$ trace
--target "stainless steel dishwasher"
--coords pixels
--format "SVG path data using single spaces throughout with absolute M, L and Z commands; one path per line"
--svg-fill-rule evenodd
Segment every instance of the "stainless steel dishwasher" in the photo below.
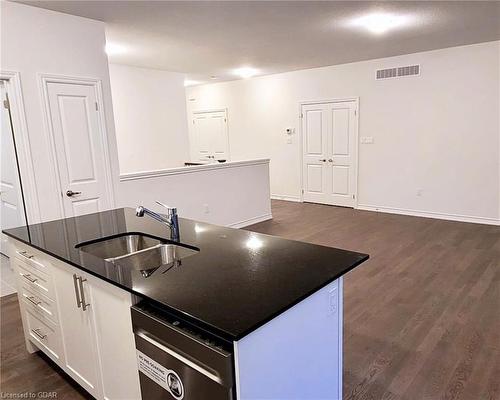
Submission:
M 148 303 L 141 302 L 131 308 L 137 353 L 137 358 L 142 396 L 144 400 L 168 399 L 183 400 L 235 400 L 234 389 L 233 357 L 231 344 Z

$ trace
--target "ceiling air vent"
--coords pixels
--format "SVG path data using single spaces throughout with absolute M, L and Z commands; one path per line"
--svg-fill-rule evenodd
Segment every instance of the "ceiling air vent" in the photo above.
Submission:
M 399 77 L 419 75 L 420 73 L 420 65 L 413 65 L 409 66 L 399 67 L 377 70 L 376 73 L 376 80 L 383 79 L 394 78 Z

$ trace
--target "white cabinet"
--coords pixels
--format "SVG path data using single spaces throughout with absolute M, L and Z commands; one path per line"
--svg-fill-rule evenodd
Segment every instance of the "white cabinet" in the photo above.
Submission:
M 59 307 L 60 325 L 63 339 L 65 358 L 65 366 L 72 377 L 94 397 L 99 398 L 100 390 L 98 375 L 98 364 L 97 347 L 94 333 L 95 327 L 91 304 L 87 303 L 90 297 L 89 286 L 86 276 L 80 273 L 77 269 L 67 265 L 58 265 L 54 270 L 54 280 Z M 85 300 L 85 309 L 82 307 Z
M 69 375 L 93 396 L 98 399 L 134 400 L 141 399 L 139 379 L 136 361 L 135 343 L 132 328 L 130 308 L 133 303 L 133 297 L 130 293 L 89 274 L 14 240 L 10 239 L 10 256 L 17 274 L 18 296 L 27 348 L 30 352 L 41 350 L 53 360 Z

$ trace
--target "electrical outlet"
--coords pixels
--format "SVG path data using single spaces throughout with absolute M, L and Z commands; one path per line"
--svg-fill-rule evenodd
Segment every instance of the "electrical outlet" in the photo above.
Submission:
M 423 189 L 417 189 L 416 196 L 421 197 L 423 193 Z
M 374 138 L 371 136 L 364 136 L 360 138 L 360 142 L 363 144 L 373 144 L 374 142 Z
M 210 212 L 209 205 L 207 204 L 203 204 L 204 213 L 207 214 L 211 213 Z

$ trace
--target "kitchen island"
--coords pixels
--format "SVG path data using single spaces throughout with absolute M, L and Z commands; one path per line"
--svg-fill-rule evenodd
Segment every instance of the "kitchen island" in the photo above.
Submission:
M 241 230 L 222 227 L 179 218 L 179 239 L 171 262 L 136 265 L 128 258 L 112 260 L 98 253 L 109 240 L 138 236 L 165 244 L 171 243 L 168 228 L 157 221 L 137 217 L 133 209 L 123 208 L 4 231 L 11 239 L 11 255 L 18 275 L 19 296 L 28 351 L 45 352 L 96 398 L 140 398 L 139 379 L 143 394 L 145 385 L 159 397 L 165 392 L 175 399 L 206 399 L 192 385 L 194 372 L 202 374 L 201 379 L 223 388 L 213 391 L 226 399 L 336 399 L 342 397 L 342 276 L 366 260 L 367 255 L 344 250 L 309 244 Z M 154 309 L 150 314 L 177 332 L 181 329 L 200 344 L 231 362 L 231 368 L 223 371 L 212 357 L 195 356 L 160 337 L 160 333 L 151 335 L 167 353 L 180 348 L 176 361 L 184 360 L 183 368 L 175 370 L 155 361 L 147 351 L 137 350 L 146 333 L 143 326 L 132 326 L 130 307 L 135 304 L 133 312 L 140 313 Z M 147 371 L 146 364 L 165 370 L 158 378 Z M 92 349 L 88 351 L 74 350 L 73 346 Z

